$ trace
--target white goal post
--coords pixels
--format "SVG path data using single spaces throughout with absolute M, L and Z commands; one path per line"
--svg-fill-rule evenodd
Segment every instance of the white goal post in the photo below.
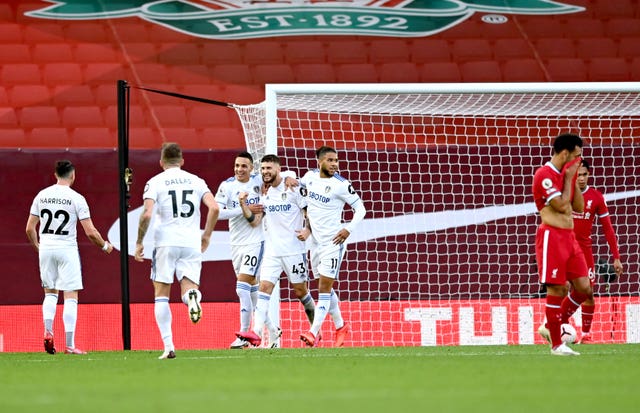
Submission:
M 535 230 L 539 222 L 530 190 L 534 171 L 550 158 L 553 137 L 569 131 L 584 138 L 584 156 L 592 165 L 590 184 L 606 194 L 626 273 L 615 280 L 611 272 L 611 254 L 597 219 L 594 228 L 594 254 L 597 263 L 596 310 L 592 332 L 596 342 L 616 343 L 640 342 L 639 220 L 640 166 L 640 82 L 611 83 L 346 84 L 267 84 L 264 103 L 235 107 L 242 120 L 248 147 L 258 161 L 264 153 L 276 153 L 283 158 L 283 169 L 291 169 L 301 175 L 316 165 L 315 148 L 326 144 L 338 150 L 340 172 L 352 182 L 370 212 L 352 235 L 336 288 L 342 302 L 341 308 L 353 331 L 345 345 L 378 346 L 521 344 L 543 343 L 534 331 L 544 318 L 544 299 L 537 275 L 534 246 Z M 282 346 L 299 347 L 299 333 L 309 329 L 304 312 L 283 281 L 281 302 L 275 300 L 284 334 Z M 333 326 L 329 316 L 322 327 L 327 346 L 331 344 Z M 312 293 L 316 299 L 316 283 L 311 284 Z M 573 322 L 580 324 L 579 312 Z M 351 219 L 347 208 L 344 219 Z

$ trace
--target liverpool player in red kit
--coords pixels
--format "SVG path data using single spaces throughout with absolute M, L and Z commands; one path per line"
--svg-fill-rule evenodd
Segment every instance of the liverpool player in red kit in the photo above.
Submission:
M 535 203 L 541 218 L 541 223 L 536 232 L 536 257 L 540 281 L 546 288 L 546 295 L 545 313 L 547 322 L 539 331 L 551 344 L 551 354 L 564 356 L 580 354 L 561 341 L 561 327 L 563 315 L 573 314 L 583 301 L 592 295 L 586 262 L 573 230 L 572 211 L 582 212 L 584 205 L 582 194 L 576 187 L 577 172 L 582 151 L 582 140 L 578 135 L 564 134 L 557 137 L 554 141 L 552 159 L 535 172 L 532 190 Z M 574 287 L 568 295 L 567 281 Z
M 573 212 L 574 229 L 577 240 L 584 254 L 589 272 L 589 277 L 593 288 L 595 280 L 595 266 L 592 248 L 592 228 L 596 215 L 602 227 L 609 247 L 614 259 L 613 264 L 615 272 L 619 277 L 623 272 L 623 266 L 620 260 L 620 256 L 615 232 L 610 219 L 608 208 L 603 195 L 600 191 L 588 185 L 588 179 L 590 175 L 590 164 L 583 159 L 578 170 L 577 185 L 582 194 L 584 201 L 584 209 L 582 213 Z M 588 343 L 592 341 L 590 331 L 595 310 L 595 302 L 592 294 L 581 304 L 582 320 L 582 333 L 579 343 Z

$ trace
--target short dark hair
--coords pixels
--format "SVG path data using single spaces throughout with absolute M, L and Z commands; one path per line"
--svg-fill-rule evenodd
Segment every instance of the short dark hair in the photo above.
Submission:
M 322 158 L 325 154 L 330 153 L 337 153 L 336 150 L 331 147 L 327 146 L 322 146 L 316 150 L 316 155 L 317 159 L 318 159 Z
M 60 178 L 69 178 L 71 174 L 75 169 L 74 165 L 68 160 L 58 160 L 55 164 L 55 174 Z
M 263 156 L 261 160 L 261 162 L 267 162 L 274 163 L 278 165 L 282 164 L 281 163 L 280 159 L 277 155 L 273 154 L 268 154 L 264 156 Z
M 566 133 L 568 134 L 561 134 L 555 138 L 553 146 L 555 155 L 559 153 L 566 149 L 570 152 L 573 152 L 577 146 L 582 148 L 583 144 L 582 139 L 578 135 L 572 134 Z
M 586 168 L 589 172 L 590 170 L 590 164 L 587 160 L 583 159 L 581 159 L 581 166 Z
M 167 142 L 162 145 L 161 154 L 161 158 L 165 163 L 172 164 L 178 164 L 182 158 L 182 151 L 180 147 L 177 143 Z
M 254 161 L 252 155 L 247 151 L 242 151 L 235 157 L 245 158 L 250 160 L 250 161 L 252 165 Z

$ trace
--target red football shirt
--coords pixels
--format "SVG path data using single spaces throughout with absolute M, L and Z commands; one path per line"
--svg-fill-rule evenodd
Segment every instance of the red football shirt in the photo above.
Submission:
M 582 193 L 584 200 L 584 209 L 583 213 L 579 213 L 573 212 L 574 228 L 577 240 L 584 251 L 591 251 L 592 245 L 592 228 L 597 215 L 603 227 L 606 238 L 614 258 L 619 258 L 619 252 L 616 237 L 609 216 L 609 211 L 606 202 L 602 193 L 596 189 L 588 186 Z
M 535 203 L 538 211 L 544 208 L 554 198 L 562 195 L 563 185 L 563 177 L 562 172 L 555 167 L 551 162 L 547 162 L 544 166 L 538 168 L 534 175 L 532 190 Z

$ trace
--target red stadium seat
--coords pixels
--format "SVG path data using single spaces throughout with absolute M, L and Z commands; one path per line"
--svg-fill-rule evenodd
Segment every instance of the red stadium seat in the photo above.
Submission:
M 119 21 L 114 27 L 118 37 L 123 43 L 127 43 L 148 42 L 149 38 L 149 30 L 147 25 L 143 24 L 139 21 L 135 21 L 127 22 Z
M 71 134 L 71 140 L 70 145 L 75 148 L 84 147 L 90 148 L 113 147 L 117 147 L 118 143 L 117 131 L 111 130 L 105 127 L 80 127 L 73 130 Z
M 3 64 L 1 68 L 0 77 L 1 82 L 5 87 L 20 84 L 38 84 L 42 81 L 40 68 L 38 65 L 30 63 L 18 63 L 14 64 Z
M 105 122 L 101 110 L 96 106 L 70 106 L 62 109 L 62 122 L 63 126 L 68 128 L 87 127 L 94 127 L 103 126 Z
M 605 37 L 604 23 L 600 16 L 597 18 L 586 18 L 577 16 L 568 16 L 566 23 L 564 26 L 564 33 L 568 38 L 577 39 L 595 37 Z
M 209 41 L 204 43 L 201 55 L 201 63 L 210 66 L 222 64 L 240 64 L 243 60 L 243 54 L 244 48 L 240 45 L 234 42 L 224 41 Z
M 169 67 L 169 74 L 170 82 L 177 85 L 200 84 L 206 84 L 211 83 L 212 79 L 209 67 L 203 65 L 178 65 Z
M 543 38 L 535 41 L 535 48 L 540 57 L 544 59 L 553 58 L 571 58 L 576 56 L 576 51 L 575 42 L 573 39 L 565 38 Z
M 74 60 L 79 63 L 89 63 L 112 62 L 117 62 L 119 59 L 117 50 L 114 45 L 107 43 L 79 43 L 74 52 Z
M 393 63 L 405 63 L 410 61 L 410 50 L 407 40 L 400 38 L 395 39 L 384 39 L 372 40 L 370 46 L 370 62 L 374 64 Z
M 31 20 L 29 24 L 24 27 L 24 39 L 25 43 L 30 44 L 53 43 L 64 43 L 66 39 L 63 32 L 63 25 L 56 23 L 42 23 Z
M 618 56 L 624 58 L 631 58 L 635 57 L 640 56 L 640 37 L 636 37 L 624 38 L 620 40 L 618 51 Z
M 0 107 L 9 106 L 9 99 L 7 90 L 4 86 L 0 86 Z
M 111 105 L 115 105 L 117 101 L 117 88 L 115 84 L 111 83 L 104 83 L 106 84 L 101 84 L 95 87 L 93 90 L 94 95 L 96 104 L 101 107 L 105 107 Z
M 204 130 L 201 135 L 202 137 L 202 147 L 222 150 L 227 149 L 239 150 L 245 148 L 244 134 L 240 128 L 209 128 Z
M 631 60 L 630 69 L 630 77 L 635 80 L 640 79 L 640 57 L 636 57 Z
M 188 126 L 197 129 L 201 129 L 215 127 L 230 127 L 231 125 L 230 115 L 232 115 L 231 109 L 212 105 L 202 104 L 201 105 L 195 106 L 188 111 Z
M 215 99 L 236 104 L 255 104 L 264 101 L 265 95 L 264 86 L 252 85 L 234 85 L 226 85 L 223 91 L 222 99 Z
M 143 61 L 148 63 L 152 63 L 157 62 L 157 57 L 160 52 L 163 49 L 157 45 L 153 43 L 147 43 L 134 42 L 130 43 L 123 43 L 122 45 L 124 50 L 131 58 L 134 62 Z
M 451 61 L 450 44 L 446 40 L 427 38 L 419 38 L 413 40 L 410 45 L 411 57 L 411 61 L 416 64 L 437 62 L 440 61 Z
M 587 70 L 584 60 L 577 58 L 552 58 L 547 61 L 546 68 L 550 77 L 549 81 L 558 82 L 587 81 Z
M 290 41 L 286 43 L 285 54 L 287 62 L 291 64 L 312 64 L 325 63 L 327 58 L 327 53 L 323 42 L 314 40 L 302 40 L 298 41 Z
M 375 66 L 371 64 L 363 63 L 357 64 L 358 63 L 343 64 L 336 67 L 336 78 L 339 83 L 374 83 L 379 82 L 379 75 Z
M 514 59 L 532 58 L 534 56 L 532 44 L 528 40 L 521 38 L 503 38 L 495 41 L 494 48 L 494 56 L 496 60 L 503 61 Z
M 40 127 L 60 127 L 62 126 L 59 113 L 57 108 L 52 106 L 29 106 L 31 107 L 26 107 L 21 110 L 20 119 L 20 125 L 25 128 L 30 129 Z
M 49 63 L 44 65 L 43 70 L 43 80 L 46 85 L 55 86 L 62 84 L 83 84 L 83 73 L 81 65 L 76 63 Z
M 353 63 L 360 64 L 368 62 L 368 46 L 364 41 L 356 40 L 344 40 L 340 41 L 336 40 L 328 44 L 327 53 L 328 62 L 335 64 L 344 64 Z
M 622 39 L 630 37 L 640 37 L 640 19 L 632 16 L 626 16 L 624 17 L 613 18 L 605 22 L 605 36 L 609 38 L 618 39 Z
M 211 71 L 212 77 L 212 81 L 215 82 L 237 84 L 253 84 L 253 78 L 249 66 L 242 64 L 221 64 L 213 67 Z
M 201 136 L 195 129 L 186 127 L 171 127 L 163 129 L 164 135 L 166 139 L 172 142 L 176 142 L 184 149 L 204 149 L 205 147 L 203 144 Z
M 93 92 L 89 86 L 85 84 L 80 85 L 66 86 L 58 86 L 54 88 L 53 101 L 56 105 L 63 106 L 87 106 L 95 104 L 95 98 Z
M 193 84 L 189 85 L 184 85 L 182 89 L 182 93 L 186 95 L 202 98 L 219 101 L 224 101 L 224 85 L 214 84 Z
M 638 5 L 636 0 L 624 0 L 606 1 L 604 0 L 596 2 L 593 6 L 595 15 L 602 19 L 617 17 L 625 17 L 634 16 L 637 11 Z
M 27 63 L 31 62 L 32 58 L 31 50 L 29 46 L 24 44 L 4 43 L 0 43 L 0 64 L 15 63 Z
M 163 64 L 172 65 L 194 65 L 199 64 L 200 48 L 198 44 L 192 43 L 180 43 L 176 44 L 165 44 L 165 48 L 158 56 L 158 62 Z
M 380 78 L 380 82 L 387 83 L 415 83 L 420 81 L 420 75 L 417 66 L 413 63 L 406 62 L 402 63 L 388 63 L 380 65 L 379 74 Z
M 263 65 L 256 65 L 252 68 L 254 83 L 258 85 L 261 85 L 269 83 L 293 83 L 295 79 L 292 67 L 287 64 L 265 64 Z
M 463 63 L 460 66 L 461 77 L 463 82 L 498 82 L 502 81 L 502 74 L 498 62 L 494 61 L 473 61 L 469 62 Z
M 603 57 L 615 57 L 618 53 L 618 48 L 617 44 L 613 39 L 607 38 L 586 38 L 586 39 L 577 39 L 577 56 L 585 59 Z
M 266 41 L 257 40 L 246 43 L 244 53 L 244 62 L 249 65 L 256 65 L 279 64 L 284 63 L 284 50 L 281 41 L 264 40 Z
M 111 28 L 109 27 L 107 22 L 100 20 L 95 20 L 93 21 L 74 21 L 66 27 L 64 31 L 65 37 L 73 41 L 93 43 L 102 43 L 112 41 L 112 35 Z
M 462 63 L 470 61 L 486 61 L 492 59 L 492 49 L 489 42 L 484 39 L 457 39 L 459 40 L 454 40 L 452 48 L 452 58 L 457 63 Z
M 480 23 L 476 21 L 471 19 L 467 19 L 444 31 L 437 34 L 444 39 L 479 39 L 484 37 L 484 23 Z
M 506 82 L 542 82 L 546 81 L 545 74 L 539 62 L 535 59 L 515 59 L 513 60 L 509 60 L 504 63 L 502 70 L 503 80 Z
M 129 126 L 133 128 L 134 127 L 144 127 L 148 126 L 148 122 L 147 113 L 145 113 L 139 105 L 131 105 L 129 108 Z M 105 125 L 106 126 L 111 129 L 117 129 L 118 123 L 117 125 L 118 114 L 117 109 L 117 105 L 110 105 L 103 110 Z
M 294 67 L 294 71 L 295 81 L 299 83 L 332 83 L 336 82 L 336 73 L 333 65 L 322 63 L 308 63 L 306 64 L 299 64 Z
M 26 142 L 26 135 L 24 130 L 19 128 L 14 128 L 12 129 L 3 129 L 0 135 L 0 147 L 9 148 L 7 147 L 15 148 L 19 148 L 25 146 Z M 2 108 L 0 108 L 0 126 L 2 123 Z
M 40 84 L 38 85 L 17 85 L 10 89 L 9 97 L 11 106 L 17 107 L 36 106 L 46 106 L 50 104 L 51 94 L 49 87 Z
M 38 44 L 34 46 L 32 56 L 33 62 L 41 64 L 46 63 L 72 62 L 74 60 L 70 44 L 64 43 L 45 43 L 43 44 Z
M 126 73 L 123 67 L 120 63 L 88 63 L 84 70 L 84 81 L 90 85 L 94 85 L 104 83 L 110 83 L 114 84 L 118 80 L 127 78 Z
M 23 42 L 24 38 L 22 27 L 21 25 L 13 23 L 9 23 L 8 21 L 4 21 L 0 26 L 0 43 L 14 44 L 18 44 Z
M 453 62 L 436 62 L 432 63 L 425 63 L 420 69 L 421 81 L 427 83 L 454 83 L 461 82 L 462 78 L 458 64 Z
M 66 128 L 58 127 L 38 127 L 31 130 L 26 137 L 29 147 L 55 147 L 57 148 L 70 146 L 70 135 Z
M 145 85 L 158 84 L 167 84 L 172 82 L 169 70 L 166 65 L 158 63 L 137 63 L 135 66 L 135 71 L 139 77 L 141 84 Z
M 0 127 L 14 128 L 18 126 L 18 119 L 16 111 L 13 107 L 0 107 Z
M 129 132 L 129 141 L 130 149 L 147 149 L 150 147 L 159 147 L 162 138 L 160 134 L 156 131 L 150 128 L 146 127 L 130 127 Z
M 626 60 L 622 58 L 609 57 L 605 57 L 601 58 L 597 58 L 591 59 L 588 68 L 588 80 L 594 82 L 605 82 L 628 81 L 630 80 L 630 71 L 629 66 Z
M 559 38 L 564 36 L 565 25 L 561 22 L 555 19 L 545 16 L 518 16 L 518 20 L 522 27 L 522 29 L 529 39 L 535 40 L 547 37 Z
M 185 107 L 179 103 L 172 105 L 156 105 L 151 108 L 160 125 L 163 127 L 177 127 L 184 128 L 188 126 L 188 121 Z

